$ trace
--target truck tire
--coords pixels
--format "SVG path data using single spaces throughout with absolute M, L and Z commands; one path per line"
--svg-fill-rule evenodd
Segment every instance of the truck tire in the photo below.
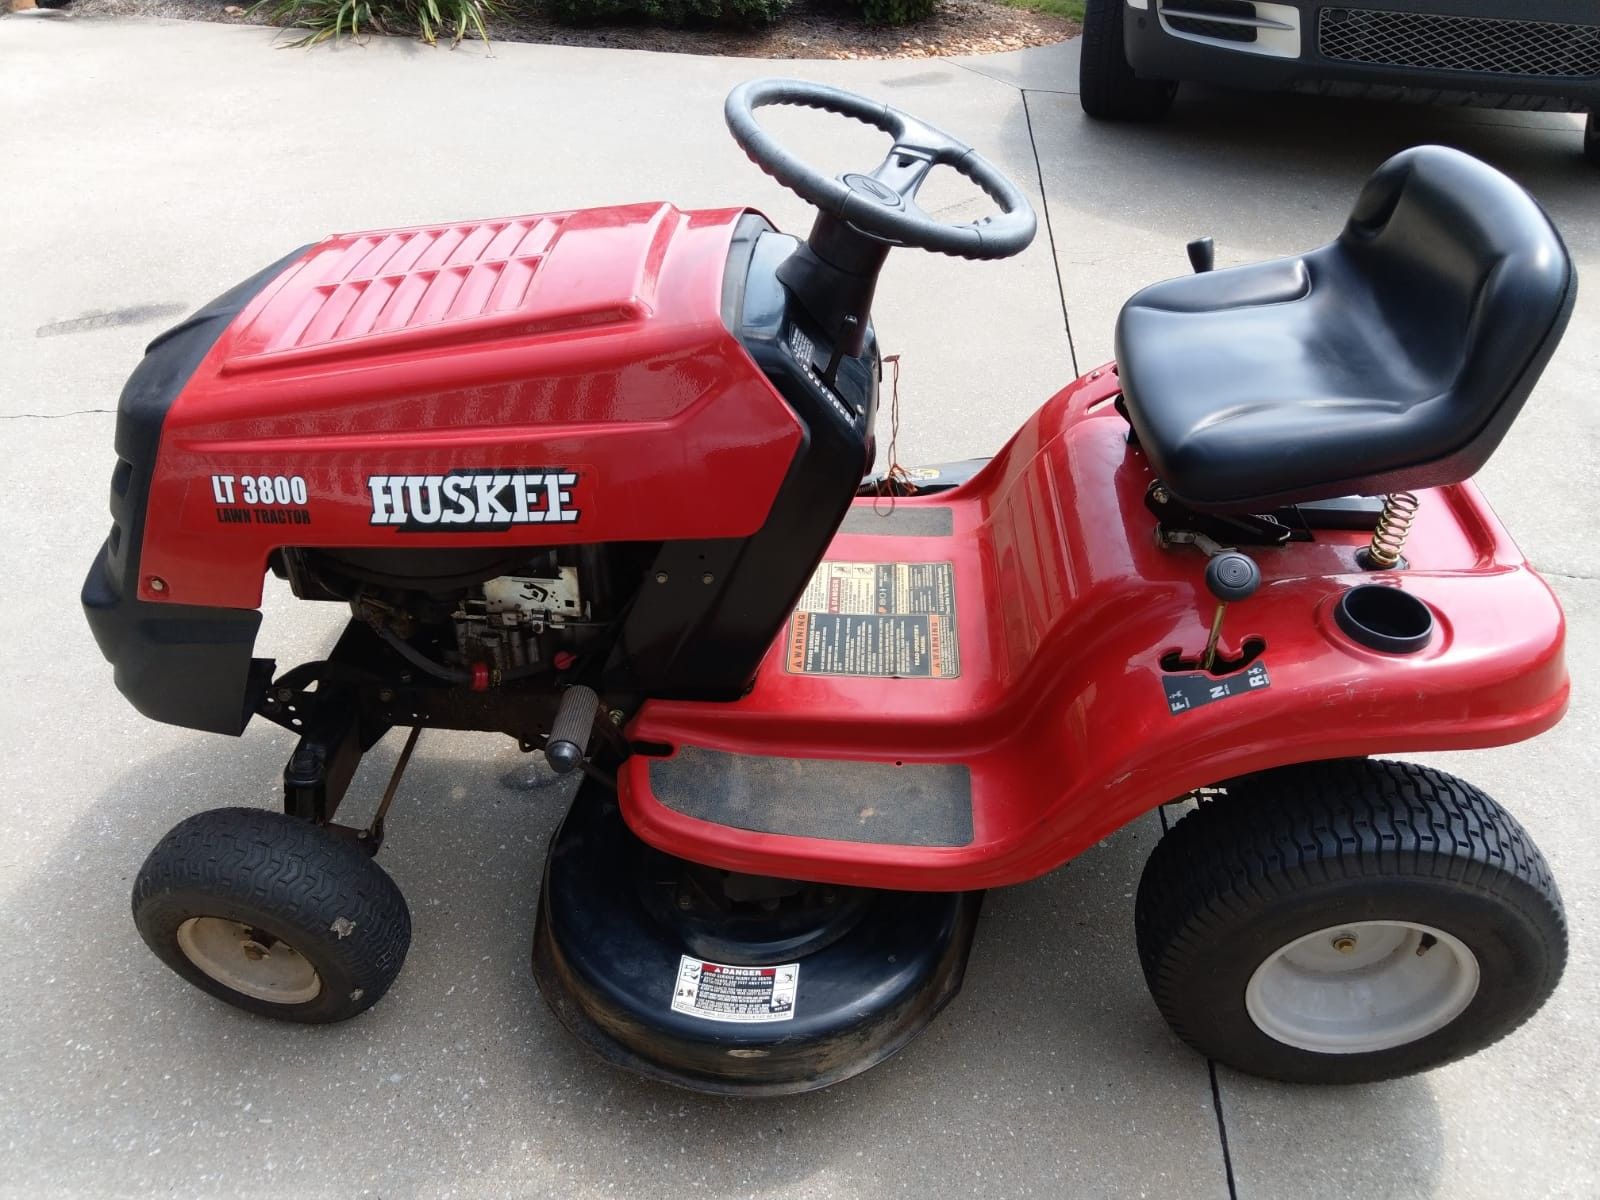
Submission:
M 1123 27 L 1126 0 L 1087 0 L 1084 14 L 1079 76 L 1080 102 L 1085 113 L 1093 119 L 1151 122 L 1165 117 L 1171 106 L 1178 87 L 1175 81 L 1142 79 L 1135 74 L 1126 57 Z
M 1500 1039 L 1530 1018 L 1555 988 L 1565 964 L 1568 936 L 1561 900 L 1544 858 L 1518 823 L 1483 792 L 1443 772 L 1401 763 L 1355 759 L 1300 765 L 1244 778 L 1178 821 L 1151 854 L 1135 901 L 1137 937 L 1144 973 L 1157 1005 L 1178 1036 L 1204 1055 L 1251 1074 L 1293 1082 L 1350 1083 L 1394 1078 L 1464 1057 Z

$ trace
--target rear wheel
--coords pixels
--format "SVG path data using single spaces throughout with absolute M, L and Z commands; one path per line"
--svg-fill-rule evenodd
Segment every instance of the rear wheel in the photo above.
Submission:
M 226 808 L 200 813 L 176 825 L 150 854 L 139 873 L 133 891 L 133 915 L 140 934 L 160 960 L 196 987 L 249 1012 L 302 1023 L 327 1023 L 352 1017 L 377 1002 L 398 975 L 410 942 L 410 916 L 403 897 L 391 879 L 361 848 L 305 821 L 279 813 L 245 808 Z
M 1175 81 L 1141 79 L 1134 72 L 1126 57 L 1124 35 L 1125 0 L 1088 0 L 1084 12 L 1079 81 L 1081 106 L 1089 117 L 1108 120 L 1153 121 L 1165 116 L 1172 104 L 1177 88 Z
M 1360 1082 L 1406 1075 L 1473 1053 L 1506 1035 L 1530 1017 L 1553 991 L 1566 961 L 1566 929 L 1561 900 L 1543 857 L 1516 821 L 1483 792 L 1442 772 L 1390 761 L 1344 760 L 1295 767 L 1244 778 L 1179 821 L 1153 852 L 1141 879 L 1136 910 L 1138 941 L 1146 977 L 1158 1007 L 1180 1037 L 1200 1052 L 1245 1072 L 1297 1082 Z

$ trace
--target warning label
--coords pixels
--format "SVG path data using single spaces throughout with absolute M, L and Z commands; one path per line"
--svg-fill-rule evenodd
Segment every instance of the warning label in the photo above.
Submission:
M 769 1022 L 789 1020 L 793 1017 L 799 964 L 771 966 L 732 966 L 681 956 L 671 1007 L 673 1011 L 704 1019 L 735 1022 Z
M 954 678 L 960 674 L 953 564 L 949 563 L 854 563 L 823 561 L 800 600 L 791 621 L 787 651 L 787 668 L 790 673 L 881 677 Z

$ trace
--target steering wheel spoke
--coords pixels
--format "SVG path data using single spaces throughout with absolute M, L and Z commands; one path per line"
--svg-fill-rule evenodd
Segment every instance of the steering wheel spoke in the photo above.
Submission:
M 935 156 L 924 148 L 904 145 L 897 142 L 882 162 L 870 173 L 870 177 L 888 187 L 907 205 L 912 201 L 921 185 L 937 163 Z

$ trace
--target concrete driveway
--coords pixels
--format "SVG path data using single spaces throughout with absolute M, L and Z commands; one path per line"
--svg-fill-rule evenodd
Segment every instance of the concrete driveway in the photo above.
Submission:
M 1333 236 L 1360 182 L 1387 154 L 1421 140 L 1449 141 L 1516 174 L 1552 212 L 1585 272 L 1600 268 L 1600 174 L 1581 163 L 1573 120 L 1186 93 L 1172 122 L 1151 130 L 1090 126 L 1078 111 L 1072 46 L 973 60 L 785 64 L 514 45 L 446 52 L 389 41 L 313 53 L 271 50 L 263 32 L 209 24 L 0 20 L 0 431 L 0 550 L 7 635 L 0 643 L 6 769 L 0 787 L 0 1196 L 600 1196 L 1508 1196 L 1600 1194 L 1600 1044 L 1593 1025 L 1599 972 L 1600 846 L 1588 807 L 1600 786 L 1600 556 L 1594 514 L 1600 463 L 1600 296 L 1591 287 L 1539 392 L 1482 478 L 1490 496 L 1569 608 L 1575 707 L 1564 726 L 1532 745 L 1436 759 L 1499 795 L 1529 826 L 1554 864 L 1572 919 L 1572 963 L 1556 998 L 1518 1035 L 1470 1061 L 1395 1084 L 1327 1091 L 1266 1084 L 1209 1065 L 1174 1040 L 1148 1000 L 1132 946 L 1132 891 L 1160 824 L 1153 814 L 1049 878 L 990 897 L 965 992 L 923 1039 L 885 1066 L 826 1092 L 775 1102 L 712 1101 L 624 1076 L 584 1055 L 543 1007 L 526 969 L 536 884 L 559 798 L 502 786 L 515 748 L 492 738 L 427 734 L 391 818 L 383 862 L 410 898 L 416 937 L 404 975 L 382 1005 L 342 1028 L 289 1028 L 246 1017 L 191 991 L 146 953 L 127 917 L 128 886 L 150 844 L 182 815 L 224 803 L 274 805 L 288 738 L 261 726 L 235 742 L 147 724 L 123 704 L 82 623 L 76 589 L 104 530 L 114 401 L 143 344 L 173 317 L 323 232 L 661 197 L 689 206 L 751 202 L 792 228 L 806 225 L 802 206 L 750 167 L 721 129 L 720 100 L 733 83 L 761 73 L 794 73 L 874 93 L 968 137 L 1044 204 L 1050 226 L 1020 260 L 984 266 L 904 252 L 889 267 L 876 311 L 887 349 L 903 353 L 901 457 L 906 463 L 989 451 L 1077 367 L 1108 357 L 1116 307 L 1136 286 L 1183 270 L 1186 238 L 1213 233 L 1224 264 L 1304 248 Z M 340 617 L 273 591 L 260 644 L 285 663 L 319 655 Z M 792 132 L 823 166 L 859 166 L 872 150 L 799 118 Z M 351 803 L 369 803 L 397 747 L 370 756 Z

